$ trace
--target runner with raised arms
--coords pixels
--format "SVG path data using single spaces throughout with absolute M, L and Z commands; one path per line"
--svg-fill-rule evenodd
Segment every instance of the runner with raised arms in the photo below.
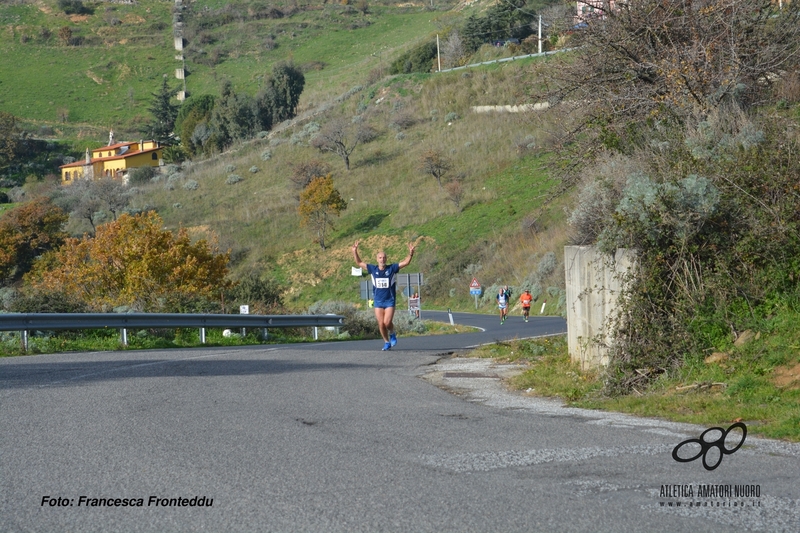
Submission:
M 368 264 L 361 260 L 358 251 L 359 240 L 357 240 L 352 248 L 354 259 L 357 266 L 368 271 L 372 279 L 374 298 L 374 309 L 380 332 L 384 342 L 383 351 L 388 350 L 397 344 L 396 334 L 394 330 L 393 319 L 395 309 L 396 293 L 396 274 L 403 268 L 409 265 L 413 257 L 415 246 L 412 242 L 408 246 L 409 252 L 407 257 L 398 263 L 387 264 L 387 257 L 385 251 L 379 251 L 376 257 L 378 265 Z

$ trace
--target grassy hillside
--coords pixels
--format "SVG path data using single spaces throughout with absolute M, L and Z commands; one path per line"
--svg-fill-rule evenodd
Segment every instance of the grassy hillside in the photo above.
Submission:
M 53 126 L 60 137 L 79 138 L 102 136 L 102 131 L 112 127 L 121 134 L 135 135 L 139 126 L 149 118 L 147 108 L 164 75 L 175 90 L 183 89 L 183 82 L 175 78 L 175 69 L 185 65 L 187 73 L 186 88 L 190 94 L 217 93 L 224 78 L 232 81 L 237 90 L 256 92 L 264 76 L 276 61 L 291 59 L 307 71 L 307 89 L 301 106 L 311 106 L 367 77 L 371 70 L 383 67 L 394 53 L 436 30 L 438 18 L 447 14 L 418 7 L 400 7 L 371 3 L 367 14 L 342 4 L 274 4 L 273 18 L 266 17 L 267 2 L 198 0 L 186 3 L 180 10 L 172 0 L 139 0 L 134 4 L 111 4 L 86 0 L 87 13 L 66 15 L 55 0 L 18 0 L 0 3 L 0 108 L 27 121 L 30 126 Z M 177 22 L 184 38 L 184 51 L 175 51 L 173 34 Z M 186 62 L 175 59 L 182 54 Z
M 222 249 L 232 249 L 234 274 L 255 270 L 287 284 L 287 304 L 298 309 L 325 298 L 357 299 L 358 280 L 349 276 L 351 243 L 361 237 L 366 258 L 384 246 L 393 258 L 404 252 L 407 240 L 420 241 L 413 270 L 424 272 L 428 284 L 422 293 L 427 303 L 456 308 L 474 306 L 467 287 L 475 275 L 488 287 L 494 283 L 518 285 L 532 282 L 531 273 L 547 252 L 557 252 L 565 237 L 557 214 L 550 226 L 536 221 L 549 184 L 542 158 L 547 148 L 547 125 L 538 117 L 507 114 L 475 115 L 470 106 L 523 103 L 527 80 L 526 63 L 487 67 L 473 72 L 385 77 L 390 63 L 402 50 L 453 24 L 462 13 L 438 2 L 435 11 L 425 6 L 370 2 L 367 10 L 345 5 L 196 0 L 178 9 L 173 1 L 141 0 L 132 5 L 85 1 L 86 13 L 66 15 L 55 0 L 24 0 L 0 4 L 0 109 L 19 116 L 29 131 L 72 141 L 78 149 L 103 143 L 112 127 L 119 139 L 138 138 L 138 127 L 150 118 L 147 109 L 164 75 L 174 89 L 183 87 L 173 70 L 182 65 L 173 46 L 174 23 L 180 22 L 189 94 L 217 93 L 223 80 L 232 80 L 236 89 L 254 94 L 274 62 L 289 58 L 305 71 L 306 81 L 298 121 L 212 159 L 169 168 L 159 182 L 140 188 L 131 203 L 134 209 L 156 208 L 171 227 L 182 225 L 218 236 Z M 289 178 L 299 164 L 316 161 L 327 166 L 348 205 L 322 251 L 297 216 L 298 192 Z M 376 139 L 355 149 L 349 173 L 334 154 L 320 153 L 308 144 L 316 131 L 337 116 L 370 125 L 377 133 Z M 457 204 L 433 178 L 418 169 L 423 151 L 434 149 L 453 164 L 444 181 L 458 177 L 464 190 Z M 483 60 L 508 53 L 490 46 L 480 54 Z M 76 235 L 90 229 L 74 219 L 69 229 Z M 561 285 L 556 274 L 543 281 L 544 288 Z M 234 186 L 226 183 L 232 174 L 245 178 Z
M 560 270 L 536 280 L 537 265 L 549 251 L 561 258 L 560 246 L 565 240 L 562 211 L 555 205 L 542 209 L 552 183 L 544 169 L 548 140 L 545 117 L 511 113 L 475 114 L 471 105 L 518 104 L 528 65 L 518 63 L 468 72 L 390 77 L 346 94 L 335 106 L 260 140 L 251 141 L 213 159 L 170 168 L 161 180 L 141 189 L 133 204 L 139 208 L 155 207 L 169 225 L 214 231 L 223 248 L 232 248 L 236 273 L 254 270 L 272 275 L 287 286 L 287 304 L 300 309 L 318 300 L 331 298 L 355 301 L 358 297 L 358 279 L 350 277 L 352 241 L 361 238 L 364 257 L 371 258 L 381 248 L 398 261 L 405 253 L 406 243 L 413 240 L 420 246 L 411 271 L 422 271 L 428 281 L 422 293 L 428 304 L 457 308 L 475 308 L 467 286 L 474 275 L 488 288 L 494 283 L 520 286 L 538 281 L 543 288 L 564 286 Z M 313 234 L 301 226 L 297 212 L 298 192 L 290 178 L 298 165 L 314 161 L 327 167 L 349 207 L 336 222 L 325 251 L 313 242 Z M 352 123 L 368 124 L 379 133 L 374 141 L 355 147 L 348 172 L 337 155 L 320 152 L 308 144 L 314 132 L 338 116 Z M 443 179 L 459 177 L 465 190 L 458 206 L 434 178 L 419 169 L 423 152 L 433 149 L 449 159 L 453 167 Z M 231 174 L 244 179 L 228 185 Z

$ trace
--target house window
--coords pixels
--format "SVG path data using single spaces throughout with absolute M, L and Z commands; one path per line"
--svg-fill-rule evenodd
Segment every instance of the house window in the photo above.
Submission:
M 152 155 L 152 160 L 157 160 L 158 158 L 158 154 L 155 152 L 153 152 Z

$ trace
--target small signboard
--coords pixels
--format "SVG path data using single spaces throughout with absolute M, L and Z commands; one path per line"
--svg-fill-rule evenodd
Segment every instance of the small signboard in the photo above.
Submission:
M 481 295 L 482 291 L 480 284 L 477 279 L 478 278 L 473 278 L 470 284 L 470 295 L 474 296 L 476 309 L 478 308 L 478 297 Z
M 240 314 L 246 315 L 249 314 L 249 305 L 240 305 Z

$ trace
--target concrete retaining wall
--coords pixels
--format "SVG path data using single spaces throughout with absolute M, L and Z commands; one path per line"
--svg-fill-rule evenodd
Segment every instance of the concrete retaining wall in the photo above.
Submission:
M 635 253 L 630 250 L 618 249 L 614 257 L 601 253 L 592 246 L 566 246 L 565 252 L 566 296 L 567 307 L 568 347 L 572 361 L 579 363 L 582 369 L 589 369 L 608 365 L 608 347 L 613 337 L 612 324 L 619 306 L 618 301 L 626 279 L 634 264 Z

